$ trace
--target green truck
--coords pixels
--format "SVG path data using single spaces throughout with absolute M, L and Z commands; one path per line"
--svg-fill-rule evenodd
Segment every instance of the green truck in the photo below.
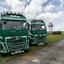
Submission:
M 19 13 L 15 13 L 7 12 L 8 13 L 1 14 L 0 23 L 0 54 L 3 54 L 1 55 L 6 54 L 12 54 L 13 55 L 14 54 L 21 53 L 27 50 L 29 50 L 29 46 L 32 44 L 42 45 L 45 44 L 46 46 L 47 42 L 47 31 L 46 26 L 44 22 L 44 21 L 37 19 L 35 19 L 28 21 L 25 16 Z
M 47 43 L 47 29 L 44 21 L 42 20 L 36 19 L 32 19 L 34 20 L 30 20 L 28 21 L 29 25 L 29 33 L 30 41 L 30 45 L 34 44 L 39 45 L 46 45 Z
M 29 49 L 29 39 L 28 34 L 29 30 L 28 32 L 28 26 L 27 21 L 25 16 L 19 13 L 12 13 L 9 12 L 2 14 L 0 20 L 0 54 L 6 54 L 10 53 L 11 54 L 15 54 L 24 52 L 24 51 Z

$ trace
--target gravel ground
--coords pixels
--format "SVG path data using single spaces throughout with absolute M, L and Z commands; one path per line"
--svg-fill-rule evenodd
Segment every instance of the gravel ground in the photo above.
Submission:
M 36 51 L 34 52 L 29 54 L 29 53 L 23 56 L 20 56 L 6 62 L 5 64 L 64 64 L 64 40 L 60 40 L 62 41 L 56 43 L 52 45 L 50 45 L 46 47 L 43 47 L 45 48 L 38 51 Z

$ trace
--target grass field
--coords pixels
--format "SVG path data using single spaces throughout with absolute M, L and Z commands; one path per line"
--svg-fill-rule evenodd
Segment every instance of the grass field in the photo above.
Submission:
M 22 54 L 20 54 L 12 56 L 2 57 L 0 55 L 0 64 L 5 64 L 6 61 L 10 60 L 22 55 L 27 54 L 28 54 L 37 50 L 39 50 L 44 47 L 47 47 L 45 46 L 31 46 L 30 51 L 26 53 Z M 63 35 L 48 35 L 48 44 L 51 44 L 56 42 L 64 38 L 64 32 Z
M 62 39 L 63 39 L 63 36 L 61 35 L 49 35 L 48 38 L 48 43 L 53 43 Z

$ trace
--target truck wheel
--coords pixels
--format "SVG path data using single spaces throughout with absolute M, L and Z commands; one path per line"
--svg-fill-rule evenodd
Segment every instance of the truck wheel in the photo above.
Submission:
M 43 44 L 46 45 L 47 45 L 47 43 Z
M 29 52 L 30 50 L 31 49 L 26 49 L 25 52 Z
M 7 54 L 3 53 L 0 54 L 3 58 L 3 56 L 7 56 Z

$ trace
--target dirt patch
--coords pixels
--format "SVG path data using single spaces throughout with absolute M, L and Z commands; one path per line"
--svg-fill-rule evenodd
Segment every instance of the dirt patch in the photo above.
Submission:
M 10 60 L 4 64 L 64 64 L 64 40 L 63 40 L 59 42 L 58 42 L 53 45 L 47 47 L 38 51 L 36 51 L 32 53 L 27 54 L 22 56 L 17 57 L 11 60 Z

